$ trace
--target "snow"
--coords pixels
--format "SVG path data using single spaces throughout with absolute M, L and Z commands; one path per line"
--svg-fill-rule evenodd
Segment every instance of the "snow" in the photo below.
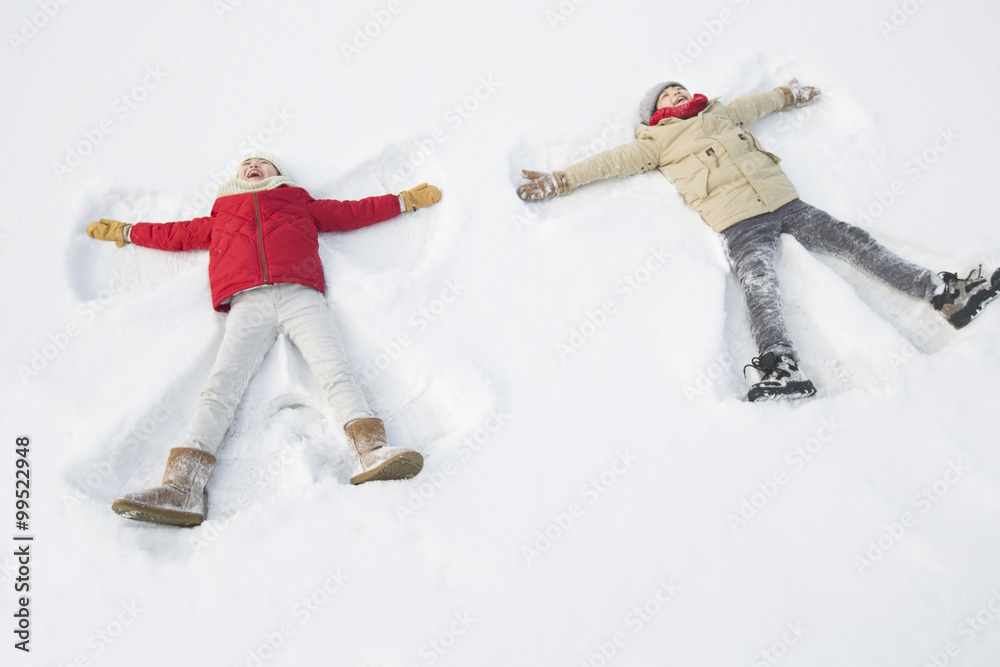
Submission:
M 6 664 L 47 665 L 587 665 L 995 665 L 1000 657 L 999 456 L 989 423 L 1000 366 L 1000 306 L 957 333 L 930 311 L 837 262 L 783 240 L 780 257 L 788 324 L 818 396 L 797 404 L 748 404 L 743 367 L 755 355 L 738 291 L 717 238 L 658 172 L 591 184 L 563 198 L 529 206 L 515 197 L 521 169 L 551 170 L 631 139 L 636 104 L 651 84 L 668 78 L 724 100 L 772 88 L 793 78 L 824 91 L 815 105 L 755 122 L 753 132 L 782 162 L 804 200 L 865 228 L 900 255 L 936 270 L 961 272 L 1000 265 L 1000 233 L 993 221 L 997 137 L 981 114 L 1000 98 L 983 73 L 1000 54 L 992 34 L 1000 9 L 977 2 L 845 2 L 809 8 L 790 0 L 695 3 L 516 0 L 474 7 L 453 0 L 341 3 L 256 1 L 143 3 L 12 0 L 3 4 L 4 171 L 0 257 L 5 273 L 2 398 L 6 447 L 0 584 Z M 294 347 L 280 340 L 251 384 L 210 481 L 209 519 L 187 531 L 126 521 L 109 510 L 118 494 L 154 484 L 181 434 L 221 340 L 224 318 L 211 310 L 204 253 L 176 254 L 96 242 L 83 234 L 92 219 L 168 221 L 203 215 L 240 152 L 254 142 L 279 155 L 295 181 L 316 197 L 359 198 L 431 182 L 445 193 L 440 204 L 375 226 L 322 239 L 329 300 L 366 389 L 393 442 L 422 451 L 426 468 L 414 480 L 351 486 L 347 442 Z M 17 436 L 31 438 L 30 655 L 13 648 L 19 603 L 13 496 Z

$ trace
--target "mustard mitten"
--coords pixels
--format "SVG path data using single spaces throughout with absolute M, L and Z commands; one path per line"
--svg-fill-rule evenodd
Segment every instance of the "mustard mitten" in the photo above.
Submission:
M 108 219 L 102 219 L 87 225 L 87 235 L 96 239 L 115 242 L 119 248 L 130 242 L 127 239 L 127 234 L 132 225 L 130 224 Z
M 434 186 L 423 183 L 411 189 L 398 193 L 404 202 L 406 211 L 410 211 L 437 203 L 442 197 L 440 189 Z

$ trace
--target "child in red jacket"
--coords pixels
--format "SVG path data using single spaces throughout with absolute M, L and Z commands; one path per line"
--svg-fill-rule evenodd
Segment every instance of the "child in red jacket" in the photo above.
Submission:
M 238 404 L 250 380 L 279 334 L 285 334 L 298 348 L 312 370 L 323 393 L 339 415 L 357 455 L 352 485 L 374 480 L 407 479 L 421 471 L 423 459 L 417 451 L 387 445 L 383 422 L 373 415 L 344 351 L 337 325 L 323 295 L 325 286 L 318 246 L 318 232 L 345 231 L 371 225 L 437 202 L 441 195 L 436 187 L 425 184 L 396 195 L 386 195 L 354 201 L 315 200 L 288 178 L 275 156 L 254 152 L 239 165 L 236 178 L 221 185 L 210 216 L 181 222 L 128 224 L 105 219 L 89 224 L 86 232 L 93 238 L 172 251 L 208 249 L 210 282 L 214 309 L 228 313 L 222 344 L 181 446 L 171 449 L 162 485 L 122 496 L 112 504 L 114 511 L 130 519 L 183 526 L 199 525 L 204 519 L 206 505 L 205 486 L 216 460 L 214 455 L 231 423 Z

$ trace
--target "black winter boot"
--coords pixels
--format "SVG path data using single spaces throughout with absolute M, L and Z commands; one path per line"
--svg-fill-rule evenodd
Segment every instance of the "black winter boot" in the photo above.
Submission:
M 752 386 L 748 393 L 748 399 L 752 402 L 780 399 L 791 399 L 806 398 L 815 394 L 816 390 L 813 384 L 799 369 L 795 360 L 789 355 L 776 355 L 772 353 L 768 353 L 752 360 L 751 366 L 761 372 L 762 376 L 761 380 Z
M 1000 292 L 1000 269 L 995 270 L 990 279 L 983 277 L 981 265 L 977 270 L 971 271 L 966 279 L 959 279 L 955 273 L 943 272 L 939 274 L 945 282 L 945 291 L 932 298 L 932 305 L 957 329 L 963 328 L 982 311 L 983 307 L 998 296 Z

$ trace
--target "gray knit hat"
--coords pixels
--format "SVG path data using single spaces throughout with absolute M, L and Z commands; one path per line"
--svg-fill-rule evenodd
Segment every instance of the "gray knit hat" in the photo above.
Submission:
M 656 111 L 656 104 L 660 95 L 667 87 L 676 86 L 687 90 L 686 86 L 676 81 L 666 81 L 652 87 L 645 93 L 640 102 L 638 107 L 639 119 L 639 123 L 647 124 Z

